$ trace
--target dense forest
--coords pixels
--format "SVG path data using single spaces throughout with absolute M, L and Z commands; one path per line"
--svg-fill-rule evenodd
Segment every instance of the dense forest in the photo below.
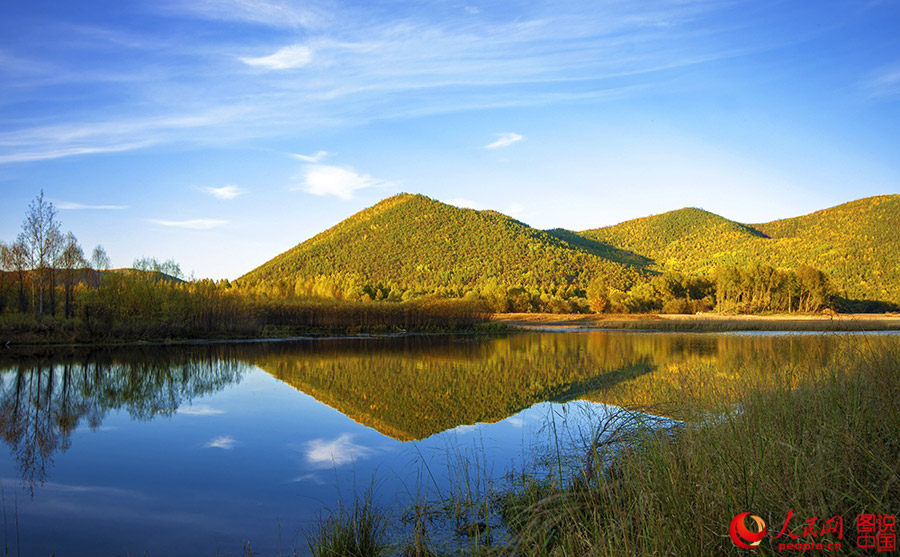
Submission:
M 261 295 L 312 296 L 349 300 L 404 300 L 428 294 L 479 300 L 494 312 L 650 312 L 689 313 L 712 310 L 743 313 L 774 312 L 813 312 L 828 308 L 844 311 L 882 311 L 895 309 L 900 300 L 900 268 L 895 254 L 900 242 L 900 196 L 884 196 L 857 201 L 802 217 L 760 225 L 744 225 L 699 209 L 690 208 L 579 233 L 561 229 L 540 231 L 499 213 L 458 208 L 419 195 L 399 194 L 370 207 L 280 255 L 235 281 L 239 287 Z
M 824 273 L 839 304 L 861 311 L 887 309 L 900 303 L 900 195 L 886 195 L 858 200 L 803 216 L 759 224 L 741 225 L 700 209 L 688 208 L 659 215 L 624 222 L 613 226 L 580 232 L 582 236 L 624 250 L 640 254 L 649 260 L 647 268 L 658 272 L 673 271 L 697 275 L 711 275 L 720 267 L 747 267 L 758 263 L 780 269 L 798 269 L 805 266 L 812 267 Z
M 0 242 L 0 331 L 7 337 L 36 341 L 52 335 L 58 340 L 80 341 L 103 339 L 282 336 L 314 332 L 441 330 L 471 328 L 490 312 L 741 313 L 896 310 L 900 299 L 900 239 L 900 196 L 884 196 L 860 200 L 805 216 L 757 225 L 740 224 L 699 209 L 686 209 L 579 233 L 558 229 L 543 232 L 497 212 L 457 208 L 419 195 L 402 194 L 388 198 L 287 251 L 235 281 L 184 278 L 177 263 L 147 258 L 136 260 L 131 268 L 113 270 L 101 245 L 86 256 L 73 232 L 63 233 L 54 206 L 40 194 L 27 209 L 20 235 L 11 243 Z
M 587 277 L 602 276 L 611 287 L 626 291 L 643 279 L 642 269 L 598 255 L 583 245 L 573 244 L 558 236 L 538 230 L 496 212 L 457 208 L 419 195 L 402 194 L 387 199 L 353 216 L 282 254 L 237 280 L 239 286 L 261 294 L 316 296 L 355 300 L 367 299 L 396 301 L 432 294 L 444 297 L 466 297 L 484 299 L 495 311 L 581 311 L 586 309 L 584 298 Z

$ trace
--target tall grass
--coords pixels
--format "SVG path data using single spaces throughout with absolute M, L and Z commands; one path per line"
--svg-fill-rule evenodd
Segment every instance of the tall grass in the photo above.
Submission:
M 488 319 L 477 304 L 469 301 L 425 298 L 401 302 L 356 302 L 314 299 L 269 299 L 215 291 L 198 293 L 158 284 L 154 289 L 154 304 L 146 303 L 147 297 L 135 296 L 132 304 L 124 297 L 105 291 L 86 293 L 77 318 L 61 319 L 49 317 L 39 320 L 29 315 L 0 315 L 0 338 L 16 344 L 88 343 L 188 339 L 278 338 L 310 335 L 374 333 L 471 331 Z
M 373 505 L 371 490 L 362 498 L 356 498 L 349 509 L 341 505 L 326 520 L 320 521 L 313 531 L 307 533 L 307 541 L 310 552 L 316 557 L 367 557 L 385 554 L 389 546 L 387 542 L 386 530 L 388 523 L 388 517 Z
M 501 499 L 501 511 L 515 536 L 515 553 L 530 555 L 686 555 L 743 554 L 728 538 L 728 524 L 737 513 L 748 511 L 763 518 L 774 536 L 793 510 L 792 529 L 800 536 L 804 520 L 818 516 L 820 526 L 828 518 L 842 515 L 844 523 L 843 552 L 852 552 L 855 546 L 854 520 L 859 513 L 897 513 L 900 509 L 900 354 L 895 350 L 883 349 L 877 356 L 854 354 L 817 374 L 818 380 L 793 388 L 791 379 L 775 385 L 763 385 L 745 394 L 739 405 L 723 407 L 720 419 L 703 425 L 685 427 L 675 433 L 649 429 L 636 431 L 627 443 L 616 442 L 615 447 L 591 446 L 606 466 L 593 466 L 579 478 L 540 480 L 527 475 Z M 763 552 L 774 552 L 775 541 L 767 537 L 760 547 Z

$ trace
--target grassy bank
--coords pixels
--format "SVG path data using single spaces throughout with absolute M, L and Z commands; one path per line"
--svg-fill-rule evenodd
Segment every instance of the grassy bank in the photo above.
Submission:
M 267 300 L 258 298 L 228 297 L 216 299 L 186 296 L 184 300 L 163 299 L 159 304 L 130 310 L 125 303 L 118 305 L 112 300 L 85 306 L 81 316 L 67 319 L 46 316 L 40 320 L 30 315 L 13 314 L 0 317 L 0 348 L 8 342 L 12 345 L 125 343 L 138 341 L 155 342 L 198 339 L 237 339 L 270 338 L 342 334 L 379 334 L 409 332 L 438 332 L 471 331 L 481 328 L 500 329 L 503 325 L 486 324 L 487 318 L 476 304 L 467 301 L 426 298 L 396 303 L 356 302 L 310 299 Z
M 557 330 L 561 331 L 610 329 L 659 331 L 714 332 L 737 331 L 809 331 L 820 332 L 900 330 L 900 314 L 782 314 L 760 315 L 699 314 L 693 315 L 663 314 L 531 314 L 492 314 L 492 322 L 505 324 L 521 330 Z
M 527 478 L 502 498 L 503 514 L 517 537 L 516 550 L 524 554 L 595 555 L 649 554 L 700 555 L 745 552 L 734 546 L 727 535 L 729 522 L 740 512 L 749 511 L 765 520 L 771 536 L 778 534 L 790 510 L 794 512 L 789 527 L 805 541 L 819 541 L 802 535 L 804 520 L 819 516 L 818 527 L 829 517 L 844 517 L 844 554 L 856 547 L 855 517 L 860 513 L 898 513 L 900 503 L 900 354 L 894 352 L 856 358 L 820 372 L 820 380 L 793 390 L 780 385 L 767 385 L 746 394 L 737 411 L 724 411 L 722 420 L 700 427 L 686 427 L 675 436 L 647 431 L 637 434 L 625 450 L 609 455 L 599 446 L 595 460 L 612 462 L 566 484 Z M 759 549 L 764 553 L 773 552 L 781 540 L 764 539 Z M 834 534 L 826 541 L 838 541 Z
M 769 533 L 754 553 L 779 554 L 779 542 L 794 542 L 787 532 L 775 539 L 791 512 L 788 528 L 803 542 L 841 542 L 841 548 L 828 554 L 865 554 L 857 548 L 856 516 L 861 513 L 896 514 L 900 511 L 900 358 L 897 350 L 874 345 L 863 352 L 849 350 L 833 364 L 813 370 L 784 369 L 781 377 L 747 392 L 735 405 L 732 398 L 713 414 L 695 415 L 680 428 L 664 431 L 640 428 L 599 436 L 581 458 L 550 458 L 530 467 L 502 490 L 481 492 L 480 514 L 500 515 L 509 540 L 500 547 L 483 541 L 471 542 L 468 552 L 486 555 L 747 555 L 728 538 L 729 523 L 738 513 L 749 512 L 764 519 Z M 408 554 L 433 554 L 417 530 L 416 538 L 400 548 Z M 844 534 L 840 540 L 835 533 L 818 534 L 829 518 L 842 517 Z M 804 522 L 815 517 L 816 536 L 804 535 Z M 329 542 L 314 546 L 318 555 L 331 555 Z

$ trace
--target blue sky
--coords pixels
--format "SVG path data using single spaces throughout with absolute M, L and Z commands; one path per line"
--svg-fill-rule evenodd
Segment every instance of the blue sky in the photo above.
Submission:
M 649 1 L 570 2 L 398 1 L 176 0 L 60 2 L 14 0 L 5 4 L 0 36 L 0 240 L 13 241 L 29 203 L 42 189 L 58 208 L 64 231 L 71 229 L 87 249 L 102 243 L 116 266 L 128 266 L 137 257 L 173 258 L 197 277 L 234 278 L 376 201 L 400 191 L 419 193 L 459 205 L 499 210 L 539 228 L 587 229 L 686 206 L 697 206 L 746 223 L 800 215 L 857 198 L 900 191 L 900 3 L 893 1 Z

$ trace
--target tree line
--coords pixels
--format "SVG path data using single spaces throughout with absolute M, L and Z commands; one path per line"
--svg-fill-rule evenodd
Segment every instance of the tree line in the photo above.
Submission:
M 0 322 L 7 331 L 30 320 L 34 330 L 52 328 L 68 339 L 197 337 L 202 336 L 286 336 L 312 331 L 330 332 L 381 331 L 416 329 L 443 330 L 473 327 L 491 312 L 608 313 L 691 313 L 711 311 L 742 313 L 779 312 L 815 312 L 834 306 L 836 298 L 824 272 L 809 266 L 781 270 L 758 262 L 740 266 L 722 266 L 706 276 L 667 271 L 638 280 L 629 287 L 599 271 L 587 285 L 573 275 L 558 282 L 511 282 L 508 277 L 492 277 L 474 284 L 431 285 L 423 283 L 410 286 L 391 281 L 372 282 L 355 273 L 318 274 L 311 277 L 298 276 L 291 281 L 236 285 L 226 280 L 185 279 L 177 262 L 145 258 L 135 260 L 130 269 L 110 270 L 110 260 L 102 246 L 97 246 L 87 258 L 72 231 L 63 234 L 57 211 L 42 193 L 29 204 L 21 230 L 13 244 L 0 243 Z
M 99 289 L 101 273 L 109 269 L 110 261 L 103 247 L 99 245 L 94 248 L 90 257 L 86 256 L 75 235 L 69 230 L 64 236 L 54 205 L 45 199 L 43 192 L 29 204 L 21 231 L 14 242 L 10 244 L 0 241 L 0 314 L 11 309 L 21 314 L 32 313 L 40 320 L 46 315 L 55 317 L 60 310 L 64 318 L 75 317 L 74 291 L 78 284 Z

